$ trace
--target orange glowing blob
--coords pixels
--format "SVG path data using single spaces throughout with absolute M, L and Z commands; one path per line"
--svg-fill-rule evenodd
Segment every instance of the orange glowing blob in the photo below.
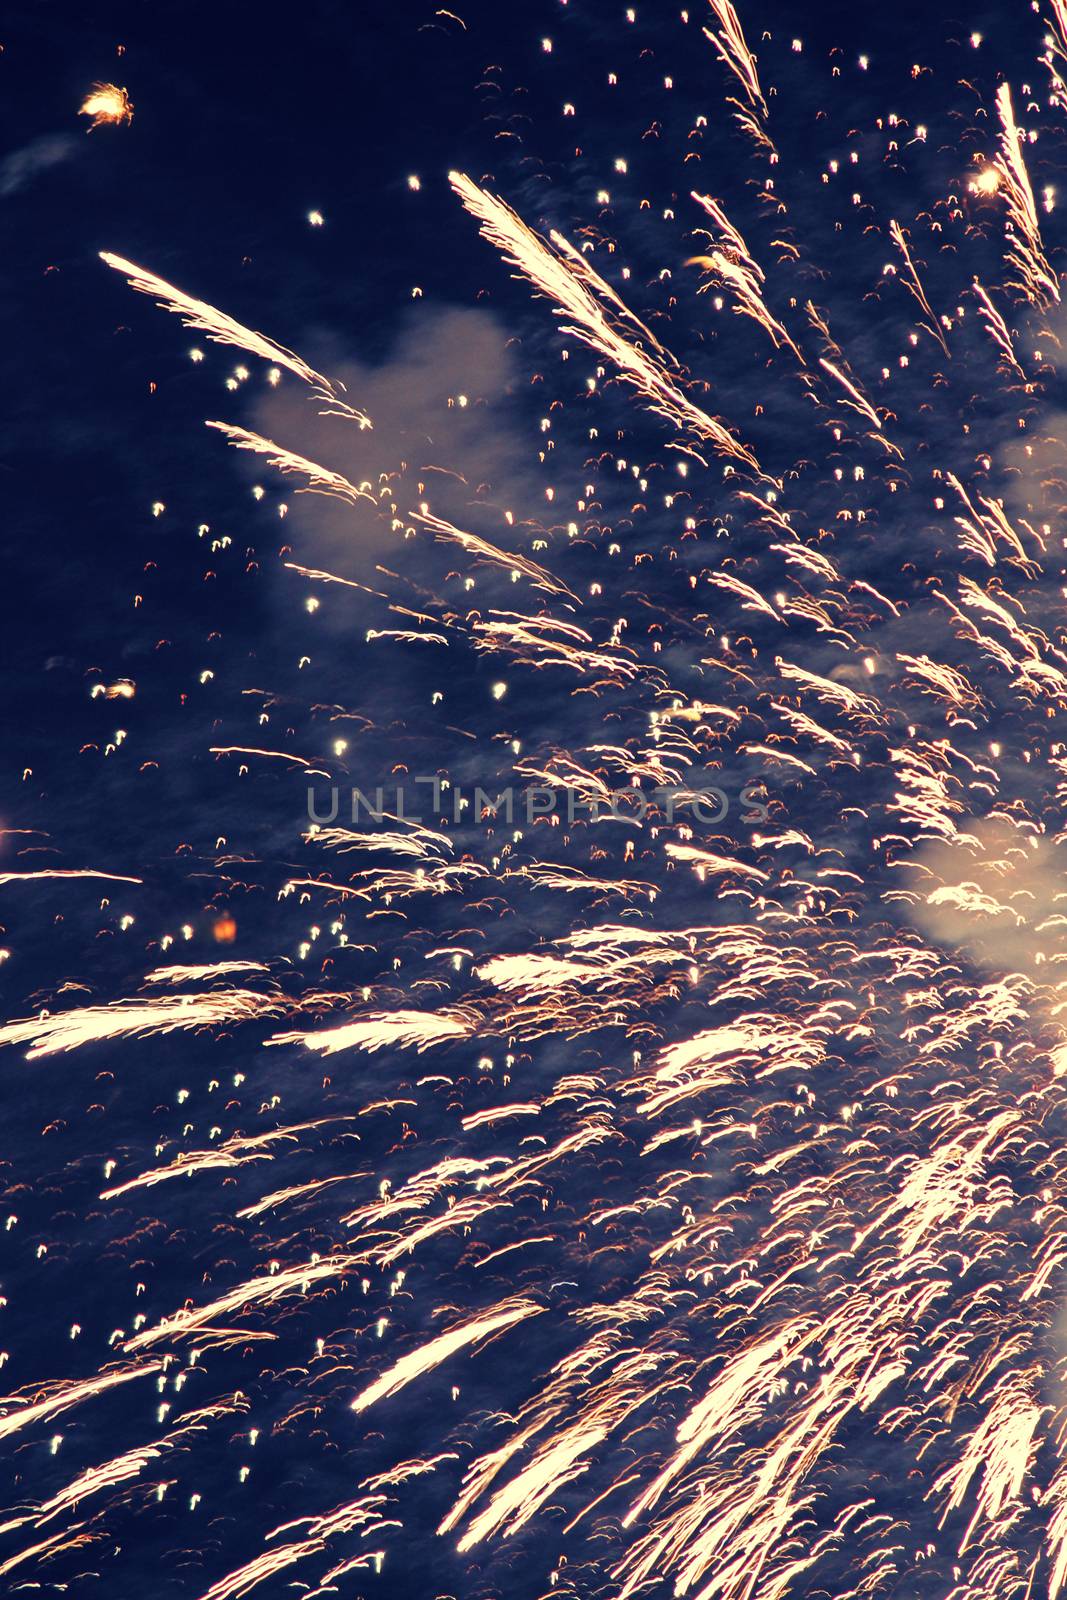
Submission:
M 228 913 L 224 913 L 215 920 L 212 931 L 216 942 L 222 944 L 230 944 L 235 940 L 237 932 L 237 925 L 235 919 Z
M 102 124 L 120 125 L 132 121 L 133 107 L 125 88 L 112 84 L 96 83 L 80 108 L 79 114 L 93 117 L 90 132 Z

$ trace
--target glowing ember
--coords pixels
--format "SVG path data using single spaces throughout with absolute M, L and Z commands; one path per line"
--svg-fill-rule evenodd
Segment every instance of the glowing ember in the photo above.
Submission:
M 89 132 L 102 125 L 108 124 L 117 126 L 132 121 L 134 109 L 125 88 L 109 83 L 95 83 L 79 109 L 79 114 L 93 118 Z

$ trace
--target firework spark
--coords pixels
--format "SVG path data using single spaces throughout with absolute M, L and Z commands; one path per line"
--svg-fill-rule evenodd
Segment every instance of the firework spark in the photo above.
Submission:
M 132 121 L 134 108 L 128 97 L 126 89 L 114 84 L 97 82 L 79 108 L 79 114 L 92 118 L 89 133 L 103 125 L 118 126 Z

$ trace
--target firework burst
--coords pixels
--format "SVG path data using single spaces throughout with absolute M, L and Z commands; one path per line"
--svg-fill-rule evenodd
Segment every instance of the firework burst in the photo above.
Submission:
M 299 381 L 323 459 L 236 422 L 209 424 L 284 486 L 288 478 L 355 530 L 330 571 L 310 530 L 278 571 L 303 602 L 297 679 L 263 651 L 202 735 L 198 771 L 236 797 L 225 833 L 178 858 L 245 946 L 234 961 L 175 960 L 152 899 L 171 882 L 157 862 L 5 872 L 0 891 L 28 899 L 104 892 L 109 932 L 154 916 L 144 960 L 117 994 L 108 971 L 28 997 L 0 1038 L 102 1113 L 119 1076 L 140 1081 L 100 1173 L 77 1148 L 48 1191 L 87 1197 L 86 1233 L 113 1294 L 73 1323 L 67 1368 L 40 1373 L 26 1350 L 0 1426 L 42 1447 L 15 1470 L 6 1566 L 104 1593 L 137 1577 L 128 1550 L 184 1551 L 157 1590 L 204 1600 L 255 1595 L 400 1592 L 762 1600 L 913 1596 L 1008 1600 L 1067 1588 L 1065 986 L 1062 801 L 1067 789 L 1062 467 L 1051 392 L 1063 334 L 1052 197 L 1041 212 L 1043 140 L 1062 139 L 1067 32 L 1061 0 L 1030 59 L 1048 75 L 1044 99 L 974 70 L 933 137 L 939 94 L 916 67 L 904 112 L 886 110 L 867 62 L 824 64 L 828 95 L 849 78 L 856 96 L 820 112 L 819 171 L 791 162 L 804 42 L 757 31 L 727 0 L 712 0 L 710 26 L 683 12 L 681 42 L 719 82 L 730 116 L 677 118 L 667 75 L 649 170 L 619 193 L 529 181 L 503 161 L 491 182 L 452 172 L 456 230 L 479 225 L 489 280 L 524 331 L 539 395 L 529 499 L 518 517 L 455 470 L 466 504 L 435 488 L 450 464 L 381 457 L 373 477 L 356 471 L 376 416 L 292 351 L 117 256 L 103 259 L 188 326 Z M 405 671 L 368 673 L 343 705 L 315 628 L 323 597 Z M 361 791 L 428 771 L 421 816 Z M 307 823 L 306 791 L 317 784 L 365 805 Z M 536 808 L 512 814 L 513 786 L 537 790 Z M 994 183 L 975 180 L 995 126 Z M 618 130 L 588 128 L 586 162 Z M 108 1406 L 151 1389 L 155 1410 Z M 56 1216 L 57 1255 L 78 1247 Z M 281 847 L 278 800 L 295 810 Z M 708 788 L 728 801 L 709 823 Z

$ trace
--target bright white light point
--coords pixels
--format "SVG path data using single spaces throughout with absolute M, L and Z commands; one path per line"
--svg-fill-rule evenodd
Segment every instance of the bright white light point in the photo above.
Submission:
M 281 373 L 279 368 L 271 368 L 268 372 L 267 377 L 269 384 L 273 387 L 277 386 L 281 378 Z
M 992 167 L 984 169 L 975 180 L 975 187 L 981 193 L 989 195 L 996 192 L 1000 184 L 1000 176 L 998 170 Z
M 551 38 L 542 38 L 541 42 L 542 50 L 546 53 L 551 53 L 553 46 Z
M 319 227 L 323 225 L 324 219 L 322 213 L 316 210 L 313 210 L 308 213 L 307 219 L 310 225 L 314 227 Z
M 977 49 L 983 41 L 983 35 L 978 32 L 973 32 L 970 37 L 970 42 L 973 48 Z
M 189 351 L 189 358 L 195 363 L 199 363 L 203 361 L 204 357 L 204 352 L 198 348 L 194 348 Z
M 498 701 L 502 699 L 507 691 L 507 684 L 504 682 L 498 682 L 492 685 L 492 695 L 494 699 Z
M 625 158 L 615 158 L 614 165 L 614 169 L 617 173 L 624 174 L 628 171 L 627 163 Z
M 166 508 L 164 503 L 160 502 L 154 502 L 151 508 L 151 510 L 153 517 L 157 518 L 162 515 Z
M 305 604 L 305 608 L 309 614 L 314 614 L 319 607 L 320 603 L 318 597 L 311 596 L 306 599 Z
M 343 739 L 337 739 L 333 745 L 333 749 L 335 756 L 340 757 L 344 755 L 348 748 L 348 741 Z
M 410 174 L 407 179 L 407 184 L 409 189 L 414 192 L 418 192 L 421 188 L 421 180 L 416 174 Z

